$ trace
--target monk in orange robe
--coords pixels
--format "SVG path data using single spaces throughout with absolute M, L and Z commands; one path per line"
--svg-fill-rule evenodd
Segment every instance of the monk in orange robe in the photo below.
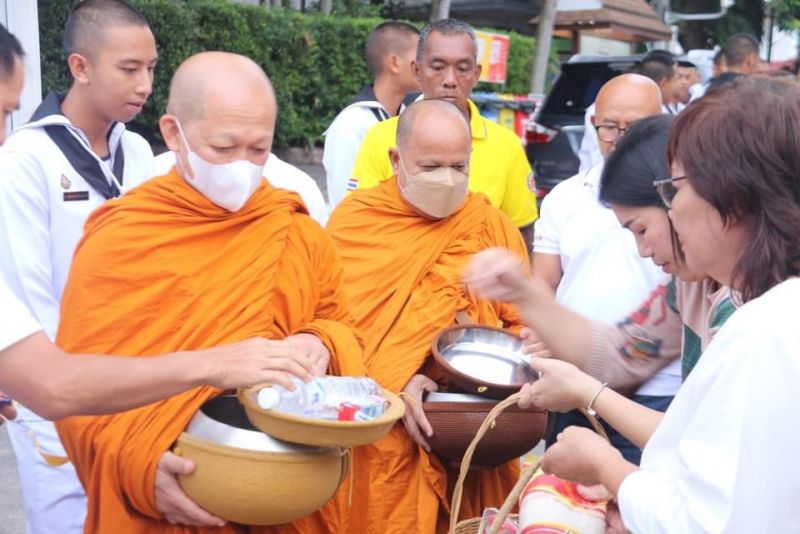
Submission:
M 422 392 L 438 389 L 429 347 L 438 330 L 455 324 L 457 312 L 465 312 L 473 322 L 518 331 L 522 326 L 521 317 L 513 306 L 481 300 L 464 289 L 461 273 L 475 253 L 490 247 L 505 247 L 527 259 L 526 248 L 515 225 L 482 194 L 467 193 L 471 136 L 466 119 L 455 106 L 445 101 L 427 100 L 413 104 L 400 117 L 397 135 L 398 148 L 389 152 L 396 177 L 372 189 L 358 190 L 346 198 L 334 212 L 327 227 L 337 244 L 344 268 L 345 286 L 356 322 L 365 342 L 365 359 L 368 375 L 390 391 L 407 393 L 416 401 L 406 403 L 407 417 L 381 442 L 356 449 L 354 459 L 353 503 L 345 532 L 385 534 L 425 534 L 447 531 L 451 494 L 458 472 L 429 451 L 430 427 L 421 410 Z M 484 507 L 501 505 L 519 476 L 518 460 L 496 468 L 471 472 L 465 485 L 461 518 L 479 517 Z
M 79 244 L 64 297 L 57 342 L 68 351 L 127 354 L 143 357 L 170 351 L 204 348 L 257 336 L 272 339 L 276 358 L 310 359 L 317 374 L 365 375 L 361 345 L 342 295 L 342 270 L 332 241 L 309 215 L 298 195 L 271 187 L 260 172 L 269 154 L 277 109 L 269 79 L 254 62 L 239 55 L 214 52 L 191 57 L 175 72 L 166 115 L 160 120 L 161 132 L 179 162 L 168 175 L 155 178 L 96 211 L 87 222 L 84 238 Z M 192 464 L 168 451 L 202 404 L 221 392 L 213 387 L 201 387 L 139 409 L 112 416 L 70 418 L 59 423 L 57 428 L 89 498 L 86 533 L 293 532 L 315 533 L 342 532 L 334 503 L 309 517 L 280 528 L 227 525 L 192 502 L 177 483 L 176 473 L 190 473 Z

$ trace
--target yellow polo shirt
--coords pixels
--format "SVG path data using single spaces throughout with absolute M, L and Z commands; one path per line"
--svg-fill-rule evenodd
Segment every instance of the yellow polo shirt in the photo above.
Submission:
M 531 168 L 524 151 L 521 141 L 514 132 L 492 121 L 483 118 L 472 101 L 468 100 L 472 138 L 472 151 L 470 159 L 470 191 L 483 193 L 487 195 L 492 205 L 504 211 L 519 228 L 534 223 L 538 216 L 534 181 Z M 388 153 L 390 148 L 396 147 L 397 116 L 374 125 L 367 133 L 358 153 L 348 189 L 373 187 L 394 176 Z

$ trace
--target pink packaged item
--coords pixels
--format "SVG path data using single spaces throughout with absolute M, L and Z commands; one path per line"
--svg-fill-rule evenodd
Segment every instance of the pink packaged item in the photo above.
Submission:
M 542 474 L 532 479 L 526 486 L 520 498 L 519 534 L 604 534 L 606 529 L 607 501 L 589 501 L 581 497 L 577 490 L 576 484 L 551 475 Z

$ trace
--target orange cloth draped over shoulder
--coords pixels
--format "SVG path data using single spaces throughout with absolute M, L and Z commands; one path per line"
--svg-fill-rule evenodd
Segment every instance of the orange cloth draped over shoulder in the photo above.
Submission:
M 439 330 L 455 323 L 456 312 L 464 309 L 474 322 L 517 330 L 523 325 L 518 311 L 512 306 L 480 300 L 465 290 L 462 280 L 463 271 L 471 257 L 482 249 L 504 246 L 527 260 L 527 253 L 520 232 L 506 215 L 492 206 L 483 194 L 470 194 L 460 210 L 446 219 L 435 221 L 425 218 L 406 205 L 393 178 L 374 188 L 355 191 L 341 203 L 333 213 L 328 225 L 342 258 L 346 291 L 357 326 L 365 341 L 365 357 L 368 375 L 390 391 L 399 392 L 412 377 L 431 367 L 430 343 Z M 347 533 L 403 534 L 445 532 L 449 516 L 449 499 L 458 473 L 414 443 L 399 422 L 386 438 L 375 444 L 356 449 L 354 459 L 353 507 L 349 510 Z M 520 465 L 515 461 L 494 469 L 472 472 L 466 480 L 462 518 L 480 516 L 485 506 L 500 506 L 518 478 Z
M 277 340 L 303 331 L 318 336 L 331 352 L 330 374 L 364 375 L 362 348 L 342 295 L 341 266 L 332 241 L 308 215 L 298 196 L 263 183 L 241 210 L 232 214 L 216 206 L 182 180 L 173 167 L 172 173 L 149 181 L 119 199 L 107 203 L 90 217 L 76 254 L 62 303 L 62 316 L 57 342 L 65 351 L 146 356 L 181 350 L 200 349 L 260 336 Z M 333 501 L 321 511 L 283 528 L 229 526 L 219 529 L 201 529 L 168 524 L 155 507 L 154 483 L 158 461 L 180 435 L 200 406 L 221 391 L 210 387 L 200 387 L 145 407 L 112 416 L 69 418 L 57 424 L 58 431 L 88 496 L 87 533 L 100 533 L 281 532 L 326 533 L 339 531 L 339 516 Z

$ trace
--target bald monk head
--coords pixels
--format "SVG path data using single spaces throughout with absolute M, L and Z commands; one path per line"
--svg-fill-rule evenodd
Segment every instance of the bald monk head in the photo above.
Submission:
M 399 118 L 396 137 L 397 147 L 390 149 L 389 156 L 399 189 L 406 203 L 422 215 L 432 219 L 442 219 L 454 213 L 462 205 L 467 193 L 471 144 L 471 135 L 469 123 L 461 110 L 454 104 L 443 100 L 431 99 L 417 102 L 408 107 Z
M 244 161 L 253 165 L 236 165 L 254 172 L 265 164 L 271 149 L 277 112 L 276 100 L 270 81 L 260 66 L 247 57 L 226 52 L 204 52 L 190 57 L 179 66 L 172 79 L 166 113 L 160 120 L 160 128 L 168 148 L 176 153 L 178 172 L 202 193 L 209 195 L 198 187 L 195 178 L 197 173 L 208 174 L 208 169 L 215 166 Z M 186 145 L 195 155 L 193 160 L 198 168 L 193 170 Z M 213 171 L 216 176 L 223 174 Z M 210 197 L 211 202 L 219 203 Z
M 595 102 L 596 110 L 592 120 L 597 130 L 599 147 L 603 157 L 607 157 L 613 150 L 617 141 L 628 127 L 637 120 L 662 113 L 662 95 L 658 85 L 647 77 L 637 74 L 624 74 L 610 80 L 600 89 Z

